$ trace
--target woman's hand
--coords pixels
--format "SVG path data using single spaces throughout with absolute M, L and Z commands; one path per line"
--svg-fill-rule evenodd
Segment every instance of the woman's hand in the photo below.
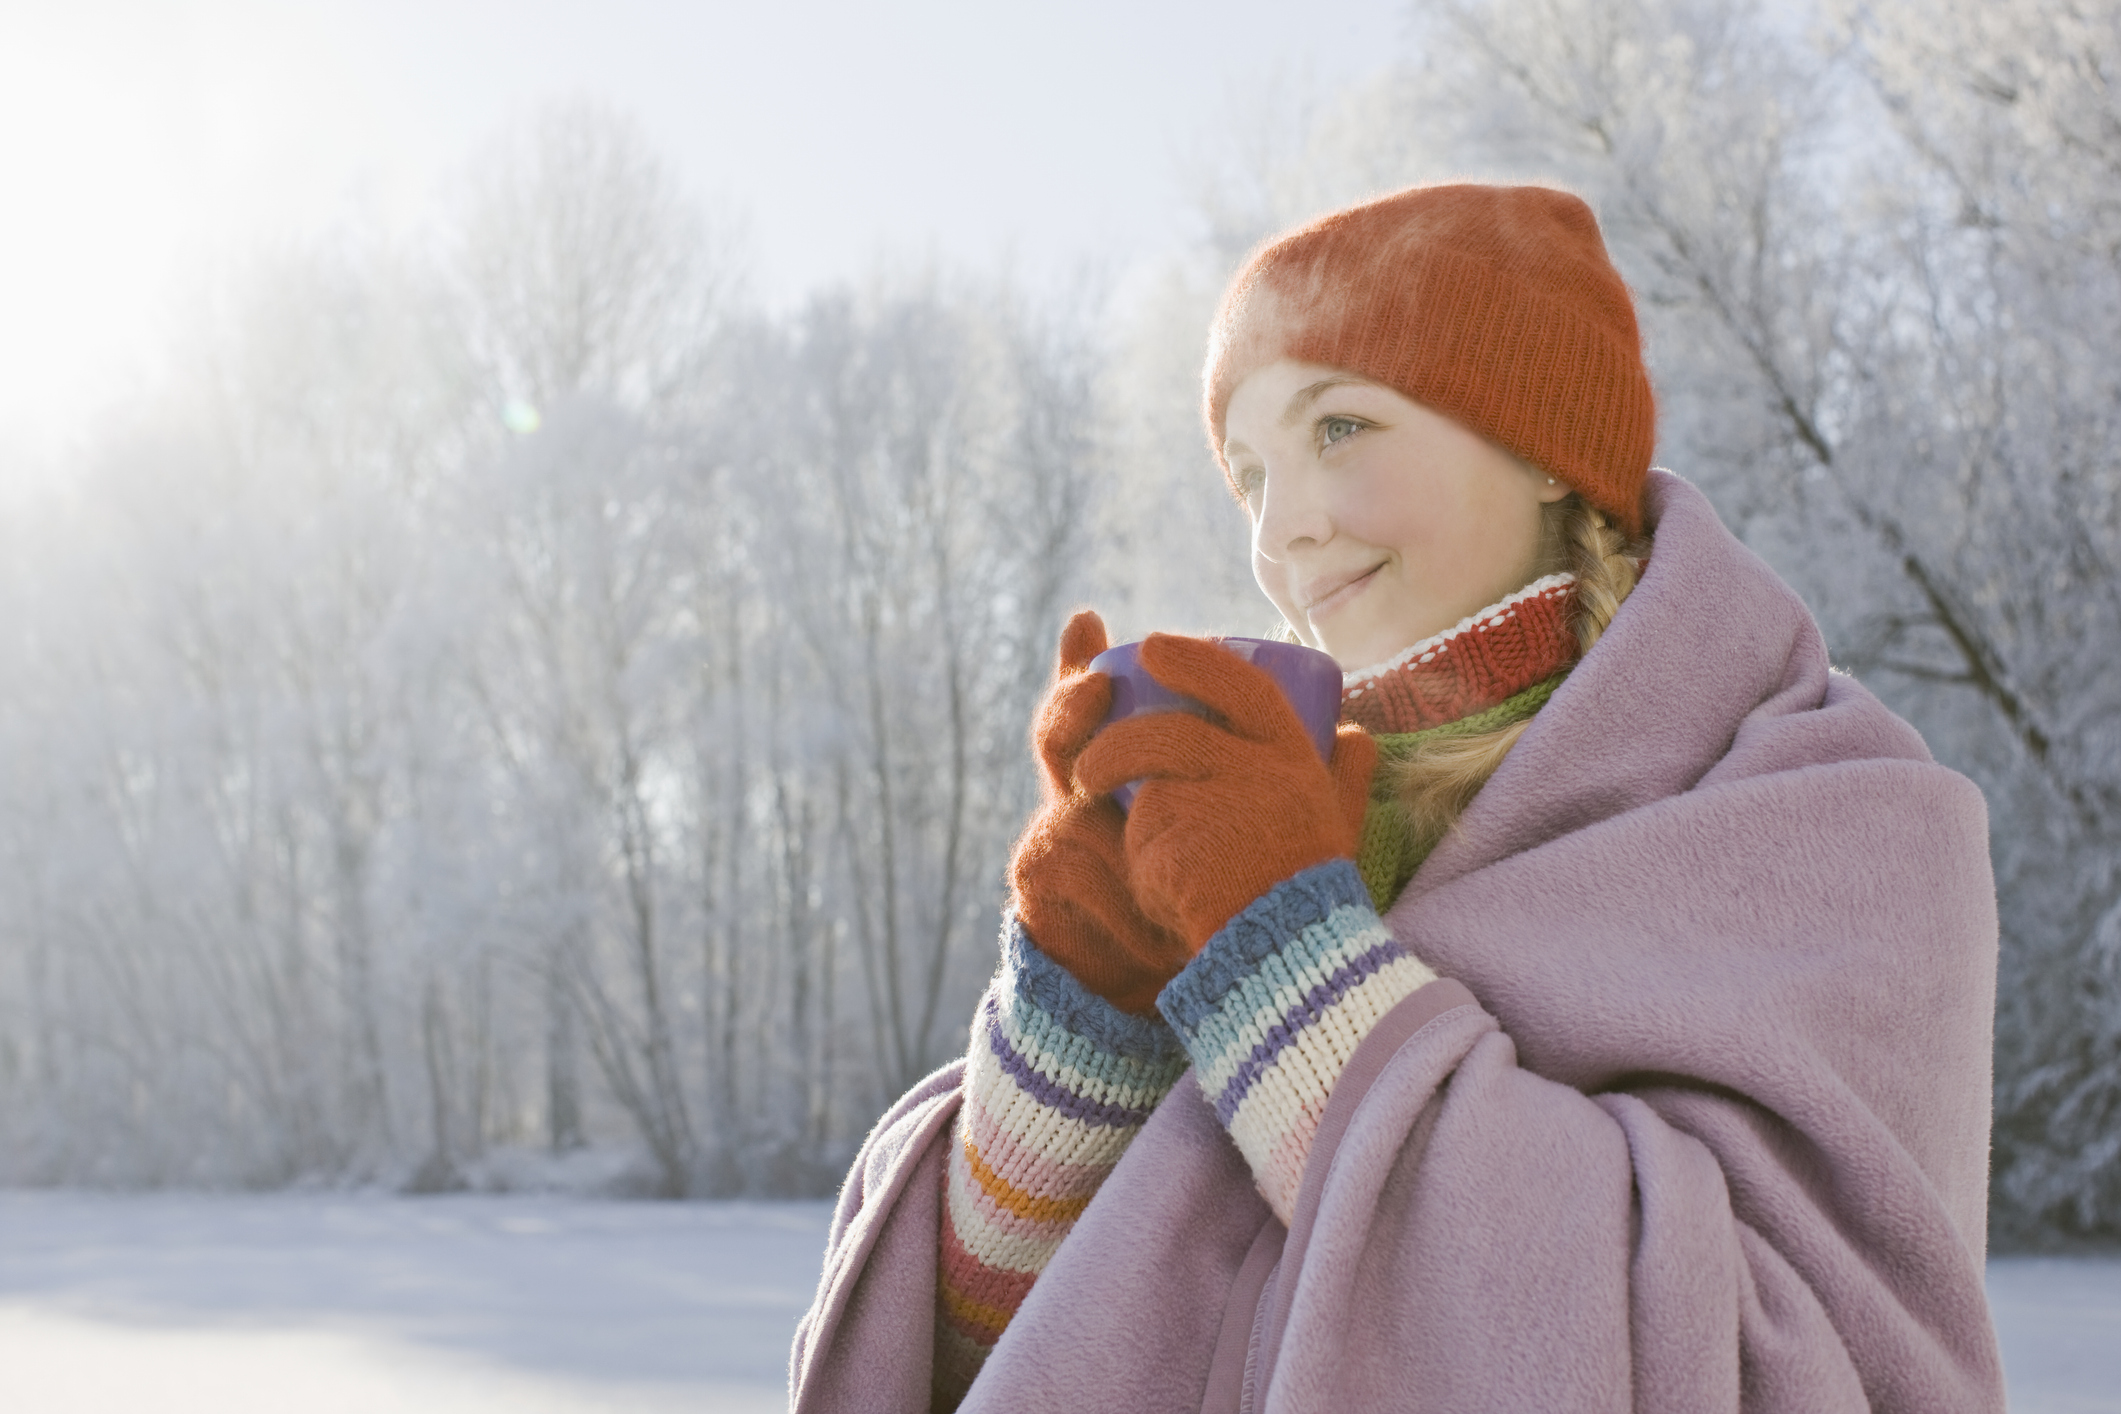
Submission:
M 1175 711 L 1135 717 L 1101 732 L 1075 762 L 1075 785 L 1101 798 L 1125 781 L 1142 780 L 1123 830 L 1127 876 L 1143 914 L 1181 935 L 1194 953 L 1252 901 L 1306 868 L 1338 858 L 1355 857 L 1378 749 L 1361 728 L 1342 726 L 1330 765 L 1322 761 L 1298 717 L 1269 674 L 1207 640 L 1157 634 L 1145 640 L 1139 659 L 1158 683 L 1207 705 L 1218 721 Z
M 1108 646 L 1106 630 L 1096 612 L 1085 610 L 1074 615 L 1063 630 L 1052 683 L 1034 721 L 1033 744 L 1042 772 L 1042 803 L 1016 843 L 1009 870 L 1017 917 L 1041 951 L 1064 967 L 1090 991 L 1135 1014 L 1154 1014 L 1156 995 L 1193 955 L 1182 938 L 1144 916 L 1128 886 L 1123 835 L 1126 817 L 1108 794 L 1083 790 L 1074 780 L 1076 760 L 1111 708 L 1111 679 L 1087 670 L 1087 663 Z

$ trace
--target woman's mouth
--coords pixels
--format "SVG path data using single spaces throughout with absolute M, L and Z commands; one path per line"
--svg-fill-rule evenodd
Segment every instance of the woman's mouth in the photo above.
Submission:
M 1315 623 L 1322 617 L 1330 614 L 1357 596 L 1370 584 L 1378 570 L 1384 566 L 1380 563 L 1348 580 L 1330 588 L 1307 604 L 1304 611 L 1308 620 Z

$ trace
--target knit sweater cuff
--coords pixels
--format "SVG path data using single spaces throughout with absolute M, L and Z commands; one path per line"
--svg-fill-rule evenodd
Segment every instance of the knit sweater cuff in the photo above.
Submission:
M 1021 1009 L 1040 1011 L 1060 1031 L 1081 1038 L 1103 1052 L 1151 1067 L 1177 1066 L 1171 1084 L 1188 1062 L 1178 1036 L 1159 1017 L 1131 1015 L 1086 988 L 1067 969 L 1043 953 L 1013 914 L 1005 918 L 1002 942 L 1003 968 L 997 987 L 1008 981 Z
M 961 1109 L 945 1176 L 946 1215 L 941 1236 L 935 1378 L 938 1405 L 955 1405 L 1049 1260 L 1131 1142 L 1188 1065 L 1187 1055 L 1172 1030 L 1159 1020 L 1128 1015 L 1086 990 L 1067 971 L 1041 953 L 1013 917 L 1004 924 L 1002 968 L 981 1003 L 974 1022 Z
M 1199 1085 L 1250 1166 L 1262 1196 L 1285 1224 L 1292 1215 L 1311 1143 L 1335 1083 L 1364 1036 L 1398 1003 L 1437 975 L 1399 946 L 1384 926 L 1352 861 L 1336 860 L 1304 870 L 1265 894 L 1227 924 L 1160 995 L 1158 1006 L 1192 1057 Z

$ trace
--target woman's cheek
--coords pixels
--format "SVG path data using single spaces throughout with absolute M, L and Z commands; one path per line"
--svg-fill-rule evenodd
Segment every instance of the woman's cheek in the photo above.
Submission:
M 1351 486 L 1348 504 L 1338 523 L 1359 542 L 1376 548 L 1404 552 L 1421 550 L 1424 521 L 1414 489 L 1383 477 L 1375 477 L 1358 486 Z
M 1255 539 L 1252 557 L 1252 565 L 1255 581 L 1263 593 L 1290 624 L 1301 631 L 1304 621 L 1297 615 L 1289 591 L 1286 568 L 1268 559 L 1260 553 Z
M 1284 620 L 1303 642 L 1316 646 L 1308 618 L 1300 609 L 1282 585 L 1269 597 Z
M 1381 454 L 1389 449 L 1381 447 L 1357 459 L 1349 475 L 1340 479 L 1342 495 L 1337 517 L 1339 524 L 1362 542 L 1382 548 L 1399 548 L 1411 532 L 1417 531 L 1421 518 L 1418 511 L 1419 491 L 1396 458 Z

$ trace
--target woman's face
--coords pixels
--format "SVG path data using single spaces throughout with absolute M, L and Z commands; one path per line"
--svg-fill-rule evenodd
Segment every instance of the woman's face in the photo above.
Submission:
M 1542 505 L 1565 497 L 1569 490 L 1457 422 L 1378 384 L 1341 370 L 1284 359 L 1254 372 L 1236 387 L 1227 410 L 1224 456 L 1243 494 L 1252 526 L 1253 569 L 1259 585 L 1304 641 L 1331 654 L 1345 671 L 1373 665 L 1508 595 L 1534 578 L 1541 546 Z

